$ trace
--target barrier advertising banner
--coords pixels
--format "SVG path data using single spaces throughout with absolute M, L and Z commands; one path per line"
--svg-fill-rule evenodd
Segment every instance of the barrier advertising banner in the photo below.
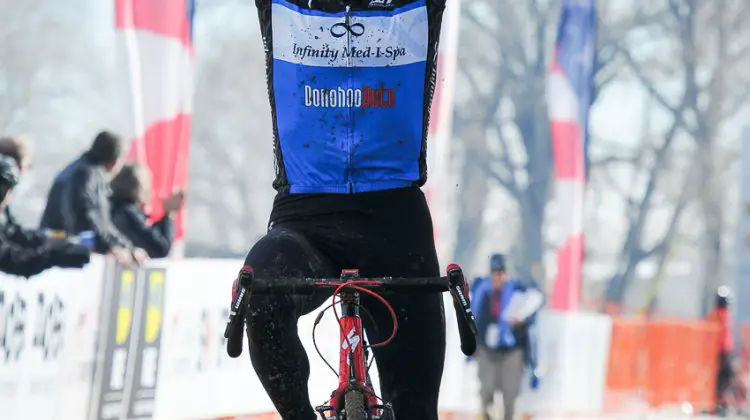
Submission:
M 165 270 L 160 268 L 149 268 L 142 271 L 141 292 L 142 297 L 138 333 L 133 339 L 135 343 L 132 363 L 129 367 L 128 374 L 130 392 L 127 401 L 127 419 L 150 419 L 153 415 L 155 404 L 157 381 L 159 366 L 165 295 L 166 275 Z
M 240 358 L 232 359 L 226 355 L 224 333 L 231 295 L 231 284 L 242 264 L 236 260 L 184 260 L 170 265 L 168 269 L 162 347 L 163 358 L 160 362 L 157 395 L 158 402 L 154 418 L 158 420 L 193 419 L 210 419 L 238 414 L 253 414 L 274 409 L 252 368 L 246 349 Z
M 96 260 L 83 270 L 50 270 L 29 280 L 8 276 L 0 276 L 0 413 L 3 420 L 45 420 L 67 418 L 80 420 L 90 386 L 91 367 L 95 353 L 95 335 L 98 306 L 100 301 L 98 293 L 99 282 L 89 282 L 103 269 L 102 261 Z
M 160 348 L 166 272 L 164 268 L 148 268 L 140 270 L 119 267 L 108 271 L 111 276 L 107 276 L 102 301 L 112 303 L 103 307 L 100 340 L 98 344 L 99 351 L 91 395 L 90 420 L 133 419 L 151 419 L 154 411 Z
M 101 355 L 98 359 L 95 371 L 94 389 L 92 391 L 93 415 L 90 420 L 97 420 L 120 419 L 123 409 L 125 383 L 125 374 L 130 346 L 133 315 L 135 311 L 135 298 L 136 278 L 134 270 L 120 270 L 114 271 L 116 277 L 106 282 L 105 291 L 103 301 L 112 303 L 102 308 L 101 329 L 99 348 Z

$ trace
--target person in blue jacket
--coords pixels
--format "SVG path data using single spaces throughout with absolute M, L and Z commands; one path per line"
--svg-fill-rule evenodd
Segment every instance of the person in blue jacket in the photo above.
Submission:
M 471 289 L 472 308 L 475 313 L 478 331 L 478 347 L 476 356 L 479 366 L 480 396 L 485 418 L 490 419 L 489 408 L 493 401 L 495 392 L 499 391 L 503 394 L 504 420 L 512 420 L 515 412 L 515 402 L 520 392 L 522 378 L 524 367 L 528 365 L 531 369 L 532 387 L 538 386 L 536 347 L 536 335 L 534 331 L 534 324 L 537 313 L 544 303 L 544 298 L 542 293 L 532 280 L 521 281 L 510 277 L 507 271 L 506 258 L 501 254 L 493 254 L 490 259 L 491 276 L 479 277 L 473 283 Z

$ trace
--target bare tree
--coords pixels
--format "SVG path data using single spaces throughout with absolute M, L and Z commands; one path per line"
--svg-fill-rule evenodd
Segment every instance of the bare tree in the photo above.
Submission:
M 456 133 L 464 142 L 464 162 L 461 170 L 459 222 L 455 258 L 460 262 L 470 262 L 479 241 L 487 195 L 491 187 L 488 178 L 500 185 L 517 204 L 521 222 L 519 245 L 514 251 L 520 271 L 527 274 L 532 266 L 541 263 L 546 247 L 543 232 L 546 207 L 550 197 L 553 165 L 545 87 L 557 20 L 560 10 L 556 2 L 537 0 L 477 0 L 466 4 L 462 24 L 459 83 L 464 86 L 463 94 L 457 94 Z M 613 64 L 614 46 L 602 42 L 598 47 L 596 93 L 614 76 L 607 68 Z
M 717 150 L 722 147 L 721 131 L 726 121 L 739 110 L 750 94 L 750 78 L 744 72 L 750 62 L 750 29 L 747 24 L 750 20 L 750 3 L 740 0 L 720 0 L 708 2 L 697 0 L 665 0 L 634 10 L 633 25 L 642 27 L 644 32 L 622 44 L 621 52 L 633 73 L 659 104 L 671 115 L 673 122 L 656 154 L 656 160 L 665 160 L 677 134 L 683 130 L 695 142 L 694 169 L 688 175 L 686 188 L 692 188 L 699 203 L 703 229 L 703 246 L 705 287 L 706 293 L 722 280 L 723 251 L 722 240 L 726 224 L 724 207 L 727 199 L 725 189 L 715 182 L 721 169 L 717 164 Z M 631 229 L 622 251 L 624 266 L 612 280 L 607 296 L 611 300 L 620 301 L 638 263 L 656 252 L 663 253 L 665 244 L 672 238 L 666 237 L 648 250 L 643 248 L 643 234 L 648 211 L 638 211 L 637 217 L 631 218 Z M 659 166 L 655 166 L 641 206 L 647 207 L 662 171 Z M 677 201 L 677 208 L 684 208 L 685 203 Z M 645 39 L 651 39 L 651 45 L 641 42 Z M 676 95 L 674 81 L 679 81 Z

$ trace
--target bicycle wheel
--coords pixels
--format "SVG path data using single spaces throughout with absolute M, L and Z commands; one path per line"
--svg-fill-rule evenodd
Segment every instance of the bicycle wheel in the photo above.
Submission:
M 345 393 L 344 403 L 346 415 L 346 420 L 368 420 L 364 395 L 359 390 L 353 390 Z

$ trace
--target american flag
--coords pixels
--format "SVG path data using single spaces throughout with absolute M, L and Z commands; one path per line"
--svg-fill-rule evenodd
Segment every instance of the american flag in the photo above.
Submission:
M 576 310 L 580 302 L 584 247 L 583 223 L 585 198 L 586 158 L 588 139 L 588 121 L 593 92 L 593 84 L 596 44 L 596 0 L 564 0 L 555 49 L 555 58 L 548 79 L 548 106 L 550 118 L 555 171 L 555 196 L 558 210 L 556 214 L 561 241 L 558 249 L 557 270 L 551 302 L 552 309 L 560 310 Z
M 133 141 L 126 159 L 147 164 L 152 173 L 153 196 L 150 208 L 153 219 L 163 215 L 161 200 L 167 197 L 176 189 L 183 189 L 187 186 L 190 127 L 192 108 L 194 55 L 192 39 L 194 0 L 115 0 L 115 24 L 120 44 L 123 48 L 128 76 L 131 119 L 129 126 L 132 130 L 124 134 Z M 177 219 L 176 240 L 184 237 L 184 217 L 181 213 Z

